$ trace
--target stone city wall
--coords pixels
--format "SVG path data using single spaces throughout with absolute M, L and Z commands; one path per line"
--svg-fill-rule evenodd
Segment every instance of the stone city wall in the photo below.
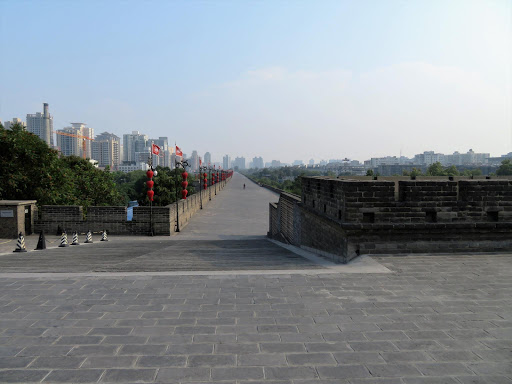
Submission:
M 481 180 L 390 180 L 367 180 L 333 179 L 326 177 L 302 177 L 302 198 L 296 197 L 293 203 L 288 194 L 282 193 L 275 209 L 275 215 L 280 219 L 268 233 L 276 233 L 275 238 L 302 247 L 314 249 L 338 262 L 346 262 L 360 254 L 428 252 L 495 251 L 512 251 L 512 181 L 507 179 Z
M 124 235 L 147 235 L 150 231 L 151 215 L 153 226 L 153 234 L 158 235 L 170 235 L 175 232 L 176 224 L 176 203 L 164 207 L 158 206 L 141 206 L 133 208 L 133 217 L 131 221 L 127 221 L 127 208 L 123 206 L 104 206 L 88 207 L 86 217 L 81 206 L 42 206 L 39 210 L 39 217 L 35 219 L 34 227 L 37 232 L 43 230 L 47 233 L 57 233 L 59 228 L 69 233 L 76 231 L 83 233 L 88 231 L 99 232 L 106 229 L 109 234 Z M 198 192 L 178 202 L 180 228 L 185 227 L 195 212 L 200 209 L 200 196 Z M 215 190 L 219 193 L 225 186 L 229 179 L 200 191 L 203 207 L 208 206 L 210 193 L 213 200 L 216 196 Z

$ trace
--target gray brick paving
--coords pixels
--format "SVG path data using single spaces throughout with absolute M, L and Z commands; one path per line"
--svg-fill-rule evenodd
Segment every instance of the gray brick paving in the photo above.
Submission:
M 444 383 L 512 383 L 512 257 L 499 255 L 431 256 L 376 257 L 381 264 L 392 270 L 393 274 L 331 274 L 185 275 L 162 276 L 156 275 L 28 277 L 0 277 L 0 382 L 64 382 L 68 383 L 119 382 L 266 384 Z

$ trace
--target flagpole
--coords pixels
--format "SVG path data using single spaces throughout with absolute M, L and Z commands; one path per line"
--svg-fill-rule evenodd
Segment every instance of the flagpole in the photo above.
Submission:
M 178 167 L 177 150 L 178 148 L 175 141 L 175 182 L 176 202 L 176 227 L 175 231 L 180 233 L 179 222 L 179 204 L 178 199 L 179 201 L 178 192 Z
M 199 186 L 200 204 L 200 209 L 203 209 L 202 202 L 202 197 L 201 180 L 202 177 L 201 172 L 201 157 L 199 157 Z

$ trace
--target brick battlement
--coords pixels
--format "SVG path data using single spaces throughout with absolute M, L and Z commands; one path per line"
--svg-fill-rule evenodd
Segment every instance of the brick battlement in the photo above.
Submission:
M 406 180 L 399 178 L 387 180 L 335 179 L 325 177 L 302 177 L 302 197 L 290 198 L 289 194 L 282 193 L 278 204 L 270 205 L 270 225 L 269 236 L 328 255 L 339 262 L 346 262 L 360 254 L 385 253 L 442 252 L 512 250 L 512 180 L 504 179 L 482 180 L 450 180 L 445 179 L 425 180 Z
M 302 203 L 316 212 L 341 222 L 375 222 L 412 223 L 416 222 L 503 221 L 512 220 L 512 180 L 413 181 L 365 181 L 332 179 L 320 177 L 304 177 L 302 185 Z
M 88 207 L 86 216 L 81 206 L 43 206 L 38 210 L 39 215 L 34 222 L 35 232 L 43 230 L 47 233 L 57 233 L 58 229 L 66 230 L 68 233 L 76 231 L 83 234 L 89 230 L 96 232 L 107 230 L 109 234 L 126 235 L 147 235 L 150 231 L 150 224 L 152 220 L 154 235 L 170 235 L 175 231 L 176 223 L 176 203 L 163 207 L 155 205 L 152 209 L 148 206 L 133 207 L 133 217 L 131 221 L 127 221 L 127 208 L 123 206 L 98 206 Z M 200 192 L 202 200 L 203 208 L 209 204 L 209 194 L 213 200 L 216 196 L 213 191 L 213 186 L 189 196 L 186 200 L 180 200 L 178 203 L 180 227 L 184 227 L 196 211 L 200 209 Z M 229 179 L 216 185 L 217 191 L 222 191 Z

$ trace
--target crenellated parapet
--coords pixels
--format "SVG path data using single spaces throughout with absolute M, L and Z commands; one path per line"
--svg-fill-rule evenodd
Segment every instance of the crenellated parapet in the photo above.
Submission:
M 474 222 L 505 221 L 512 219 L 512 180 L 467 180 L 451 181 L 447 180 L 407 181 L 367 181 L 323 178 L 319 177 L 303 177 L 301 202 L 310 209 L 340 222 L 357 223 L 409 223 L 432 222 Z
M 455 252 L 500 251 L 512 250 L 512 179 L 451 180 L 446 177 L 429 180 L 415 180 L 400 178 L 385 180 L 337 179 L 325 177 L 302 177 L 302 195 L 291 206 L 288 194 L 282 193 L 278 204 L 271 208 L 271 218 L 292 217 L 294 222 L 273 219 L 269 233 L 274 238 L 328 255 L 338 262 L 346 262 L 360 254 L 407 253 L 425 252 L 430 253 Z

